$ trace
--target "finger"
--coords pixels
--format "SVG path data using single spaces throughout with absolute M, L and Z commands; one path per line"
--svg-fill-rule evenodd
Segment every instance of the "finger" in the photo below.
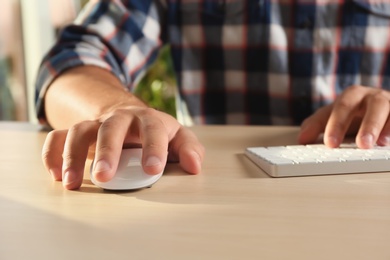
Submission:
M 171 134 L 177 131 L 178 127 L 178 123 L 175 124 L 172 118 L 168 115 L 162 113 L 153 109 L 144 110 L 142 115 L 139 119 L 140 125 L 139 123 L 140 134 L 143 150 L 142 163 L 144 171 L 149 174 L 157 174 L 163 171 L 167 161 L 168 151 L 168 145 Z
M 386 122 L 382 130 L 378 139 L 377 144 L 381 146 L 389 146 L 390 144 L 390 117 L 388 117 Z
M 366 111 L 363 118 L 359 131 L 356 137 L 356 142 L 357 146 L 364 149 L 368 149 L 373 147 L 377 140 L 388 118 L 390 107 L 389 99 L 383 95 L 383 92 L 379 91 L 374 94 L 369 96 L 365 100 L 365 105 Z
M 54 130 L 49 132 L 45 140 L 42 150 L 42 157 L 43 163 L 46 169 L 51 175 L 54 180 L 58 181 L 62 181 L 62 167 L 63 161 L 62 156 L 65 142 L 68 130 Z
M 86 121 L 76 125 L 69 129 L 65 143 L 63 154 L 63 165 L 62 170 L 63 176 L 62 178 L 63 182 L 63 186 L 68 189 L 76 189 L 81 186 L 85 167 L 85 163 L 87 158 L 89 146 L 96 140 L 97 132 L 100 124 L 95 121 Z
M 304 144 L 315 143 L 318 139 L 319 136 L 324 132 L 326 124 L 332 110 L 332 106 L 328 105 L 319 109 L 312 115 L 303 121 L 298 138 L 298 142 L 302 144 Z
M 324 137 L 324 142 L 326 146 L 333 147 L 338 147 L 342 141 L 351 123 L 357 112 L 362 101 L 363 97 L 367 91 L 364 87 L 354 86 L 347 89 L 335 102 L 332 110 L 327 124 L 325 128 Z
M 198 140 L 194 133 L 187 128 L 181 127 L 171 142 L 170 149 L 169 153 L 173 153 L 173 157 L 178 157 L 180 164 L 183 169 L 189 173 L 193 174 L 197 174 L 201 172 L 202 164 L 204 158 L 205 152 L 205 148 Z
M 92 173 L 97 181 L 106 182 L 110 180 L 114 175 L 117 169 L 119 161 L 125 138 L 130 128 L 130 125 L 133 118 L 128 111 L 117 110 L 115 114 L 105 120 L 100 126 L 98 132 L 95 155 L 94 162 L 94 167 Z

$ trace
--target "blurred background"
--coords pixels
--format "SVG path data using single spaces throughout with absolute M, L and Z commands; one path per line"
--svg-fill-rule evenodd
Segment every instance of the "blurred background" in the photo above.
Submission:
M 34 84 L 38 67 L 41 59 L 55 41 L 56 36 L 62 27 L 72 22 L 88 0 L 1 0 L 0 17 L 0 29 L 2 33 L 0 37 L 0 121 L 27 121 L 36 123 L 34 104 Z M 168 46 L 162 50 L 158 60 L 139 84 L 137 88 L 136 94 L 154 108 L 164 111 L 176 117 L 182 117 L 178 111 L 176 83 Z

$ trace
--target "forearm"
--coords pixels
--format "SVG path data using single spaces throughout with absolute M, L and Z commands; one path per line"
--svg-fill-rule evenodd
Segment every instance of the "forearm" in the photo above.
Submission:
M 130 106 L 146 106 L 145 104 L 125 89 L 119 79 L 109 72 L 101 68 L 90 66 L 80 66 L 67 71 L 55 79 L 48 89 L 45 98 L 45 105 L 46 119 L 51 126 L 56 129 L 65 129 L 83 120 L 96 120 L 100 118 L 105 114 L 108 113 L 116 108 Z

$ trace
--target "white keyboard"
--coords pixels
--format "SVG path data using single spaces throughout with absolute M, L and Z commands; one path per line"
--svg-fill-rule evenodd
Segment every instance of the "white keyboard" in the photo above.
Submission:
M 390 147 L 383 147 L 377 146 L 371 149 L 360 149 L 354 144 L 343 144 L 338 148 L 329 148 L 322 144 L 316 144 L 312 145 L 300 145 L 284 146 L 262 147 L 252 147 L 246 148 L 245 153 L 249 159 L 250 159 L 269 175 L 273 177 L 282 177 L 297 176 L 318 175 L 377 172 L 390 171 Z

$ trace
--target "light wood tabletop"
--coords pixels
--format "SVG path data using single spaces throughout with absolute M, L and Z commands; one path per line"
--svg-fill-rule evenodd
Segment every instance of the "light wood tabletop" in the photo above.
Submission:
M 202 173 L 195 176 L 184 173 L 177 164 L 169 164 L 162 177 L 153 187 L 131 192 L 111 192 L 103 190 L 91 184 L 87 169 L 81 189 L 73 191 L 64 190 L 60 182 L 53 182 L 41 163 L 41 148 L 47 133 L 38 127 L 22 123 L 0 123 L 0 259 L 233 259 L 390 259 L 390 172 L 379 173 L 280 178 L 270 178 L 243 155 L 245 147 L 295 144 L 298 128 L 289 127 L 233 126 L 198 126 L 192 128 L 206 147 L 206 155 Z

